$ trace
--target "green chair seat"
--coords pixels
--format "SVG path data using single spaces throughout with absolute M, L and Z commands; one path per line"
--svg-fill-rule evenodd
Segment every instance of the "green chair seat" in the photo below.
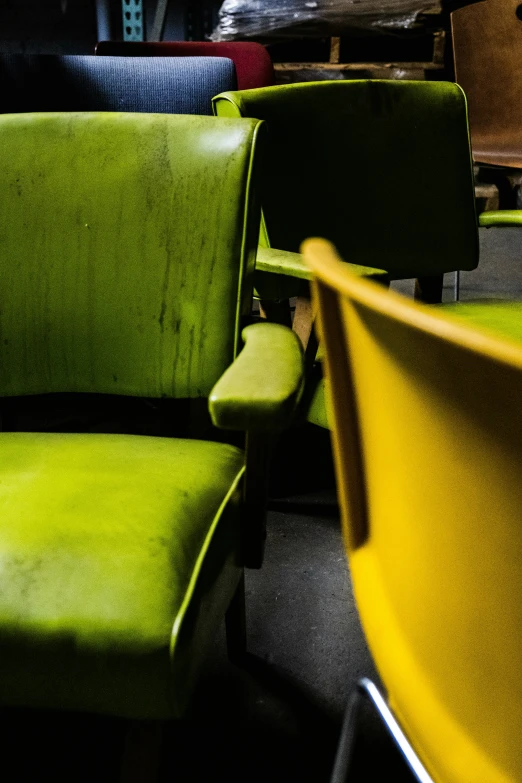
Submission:
M 489 300 L 463 302 L 449 303 L 443 305 L 445 313 L 466 321 L 472 325 L 491 331 L 499 335 L 518 342 L 522 342 L 522 302 Z
M 4 703 L 89 710 L 132 717 L 165 717 L 181 715 L 197 670 L 234 591 L 241 573 L 237 556 L 239 544 L 239 487 L 244 468 L 244 454 L 234 447 L 220 443 L 138 436 L 25 433 L 0 434 L 0 513 L 4 521 L 0 533 L 1 568 L 0 573 L 0 700 Z
M 484 212 L 479 215 L 479 225 L 483 227 L 499 226 L 503 225 L 512 226 L 522 224 L 522 210 L 493 210 Z

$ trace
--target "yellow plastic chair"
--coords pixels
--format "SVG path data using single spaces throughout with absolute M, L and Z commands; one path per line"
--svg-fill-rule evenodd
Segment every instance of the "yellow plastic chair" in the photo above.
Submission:
M 522 344 L 483 325 L 473 326 L 472 309 L 467 310 L 468 323 L 447 311 L 416 304 L 371 282 L 352 276 L 329 243 L 310 239 L 303 248 L 315 277 L 314 290 L 330 385 L 334 448 L 344 534 L 357 603 L 372 654 L 388 693 L 388 701 L 418 780 L 446 783 L 504 783 L 522 780 L 522 669 L 520 659 L 522 636 L 522 414 Z M 344 779 L 347 756 L 345 746 L 335 772 L 335 783 Z M 520 323 L 520 308 L 510 311 Z

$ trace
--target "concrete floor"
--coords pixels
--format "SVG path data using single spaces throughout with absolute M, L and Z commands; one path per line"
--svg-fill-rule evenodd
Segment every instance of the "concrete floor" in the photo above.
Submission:
M 269 515 L 266 559 L 263 569 L 247 574 L 247 597 L 250 662 L 244 671 L 228 663 L 221 634 L 185 721 L 168 729 L 164 744 L 161 781 L 189 782 L 226 781 L 323 783 L 329 780 L 345 702 L 356 680 L 363 675 L 377 677 L 362 633 L 352 595 L 340 533 L 327 433 L 311 426 L 281 442 L 274 467 L 273 496 Z M 123 745 L 123 724 L 112 719 L 7 710 L 0 714 L 3 762 L 14 770 L 9 781 L 24 781 L 43 776 L 45 770 L 56 780 L 116 781 L 119 754 Z M 461 276 L 461 298 L 522 298 L 522 231 L 518 229 L 481 230 L 481 261 L 479 269 Z M 382 751 L 383 742 L 374 726 L 370 731 L 370 749 L 375 757 Z M 445 297 L 451 298 L 452 280 L 448 275 Z M 393 285 L 408 293 L 411 283 Z M 379 774 L 362 776 L 363 780 L 379 780 Z

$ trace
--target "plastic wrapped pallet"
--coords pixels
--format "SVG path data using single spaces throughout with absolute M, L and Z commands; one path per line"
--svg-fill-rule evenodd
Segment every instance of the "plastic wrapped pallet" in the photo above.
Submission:
M 393 30 L 409 28 L 415 24 L 418 14 L 425 11 L 440 10 L 440 2 L 436 0 L 225 0 L 220 8 L 218 25 L 211 37 L 213 41 L 228 41 L 237 39 L 304 35 L 334 35 L 351 28 Z

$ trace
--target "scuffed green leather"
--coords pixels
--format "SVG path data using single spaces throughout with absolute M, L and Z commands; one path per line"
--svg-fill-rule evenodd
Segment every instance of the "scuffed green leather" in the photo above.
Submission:
M 157 397 L 204 397 L 235 356 L 238 343 L 240 315 L 249 311 L 258 234 L 258 216 L 252 208 L 254 154 L 261 124 L 251 120 L 216 120 L 212 117 L 108 113 L 64 114 L 9 114 L 1 117 L 2 163 L 0 170 L 0 394 L 13 395 L 60 391 L 98 392 Z
M 214 387 L 209 398 L 209 409 L 214 426 L 224 429 L 264 432 L 282 430 L 290 424 L 302 392 L 304 372 L 302 346 L 296 334 L 286 327 L 277 324 L 264 322 L 246 327 L 242 333 L 245 345 L 238 357 Z
M 310 281 L 313 277 L 307 264 L 304 262 L 302 254 L 271 248 L 260 247 L 257 252 L 256 267 L 256 273 L 259 271 L 292 277 Z M 352 264 L 347 264 L 353 273 L 361 276 L 370 277 L 379 277 L 388 275 L 385 271 L 378 269 Z
M 465 93 L 457 85 L 444 82 L 372 81 L 354 80 L 295 84 L 224 93 L 213 99 L 215 113 L 221 117 L 244 116 L 267 120 L 268 154 L 263 170 L 262 207 L 271 246 L 296 253 L 302 241 L 311 236 L 322 236 L 333 242 L 343 258 L 363 266 L 385 268 L 392 279 L 476 268 L 478 261 L 478 241 Z
M 522 343 L 522 302 L 494 300 L 447 303 L 441 306 L 446 314 L 465 320 L 468 324 L 491 331 L 498 335 Z
M 244 454 L 233 446 L 208 442 L 135 436 L 4 433 L 0 435 L 0 563 L 0 699 L 2 703 L 77 709 L 135 717 L 168 717 L 182 713 L 199 661 L 210 643 L 239 577 L 239 488 L 243 471 Z
M 484 212 L 479 215 L 479 225 L 482 227 L 488 227 L 504 225 L 509 226 L 522 225 L 522 210 L 492 210 L 490 211 Z

